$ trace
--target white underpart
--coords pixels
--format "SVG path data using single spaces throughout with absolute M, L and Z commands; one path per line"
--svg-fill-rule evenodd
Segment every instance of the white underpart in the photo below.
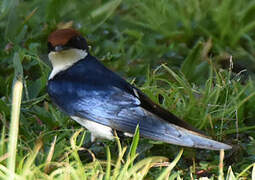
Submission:
M 77 49 L 73 48 L 74 49 L 70 49 L 57 52 L 51 51 L 48 55 L 49 58 L 53 67 L 53 69 L 49 77 L 49 79 L 52 79 L 55 75 L 61 71 L 65 70 L 71 66 L 78 61 L 86 57 L 88 53 L 87 54 L 86 50 Z
M 125 136 L 129 137 L 133 137 L 134 135 L 130 133 L 125 132 L 124 135 Z
M 103 125 L 86 119 L 75 116 L 71 116 L 71 118 L 75 120 L 77 122 L 83 126 L 91 132 L 91 141 L 94 142 L 96 138 L 106 139 L 113 140 L 114 138 L 114 136 L 112 132 L 112 128 Z

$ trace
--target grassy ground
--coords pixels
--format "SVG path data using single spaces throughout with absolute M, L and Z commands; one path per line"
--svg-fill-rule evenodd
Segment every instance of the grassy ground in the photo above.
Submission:
M 203 0 L 175 0 L 171 1 L 163 0 L 130 1 L 113 0 L 109 1 L 95 0 L 84 1 L 50 0 L 32 0 L 28 1 L 2 0 L 0 4 L 0 79 L 0 179 L 14 177 L 18 179 L 114 179 L 168 179 L 190 179 L 204 177 L 215 179 L 248 179 L 255 178 L 255 89 L 255 0 L 244 0 L 240 1 L 230 0 L 219 1 Z M 103 147 L 96 144 L 88 151 L 81 146 L 89 140 L 89 133 L 57 109 L 51 102 L 46 92 L 47 78 L 51 68 L 47 60 L 47 36 L 53 29 L 71 24 L 86 36 L 93 55 L 97 56 L 104 64 L 124 77 L 143 91 L 156 102 L 217 140 L 231 144 L 233 149 L 225 153 L 224 165 L 221 164 L 219 152 L 186 148 L 182 149 L 176 146 L 138 138 L 139 134 L 133 139 L 128 139 L 120 143 L 117 139 L 115 142 L 103 141 L 107 146 Z M 19 108 L 19 96 L 23 86 L 21 108 Z M 16 118 L 20 111 L 20 119 Z M 15 85 L 19 81 L 24 82 Z

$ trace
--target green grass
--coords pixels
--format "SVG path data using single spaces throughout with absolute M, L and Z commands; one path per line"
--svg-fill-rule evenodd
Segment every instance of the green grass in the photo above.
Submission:
M 32 0 L 28 1 L 2 0 L 0 4 L 0 63 L 0 179 L 15 177 L 19 179 L 123 179 L 123 177 L 133 179 L 167 179 L 189 179 L 203 177 L 214 179 L 250 179 L 255 176 L 255 82 L 255 47 L 255 0 L 245 0 L 239 1 L 231 0 L 217 1 L 205 0 L 201 1 L 189 0 L 170 1 L 164 0 L 123 1 L 119 0 L 104 1 L 96 0 L 83 1 L 51 0 Z M 106 147 L 95 145 L 89 150 L 81 146 L 89 141 L 89 134 L 52 104 L 46 92 L 47 79 L 51 68 L 47 59 L 47 35 L 59 26 L 72 21 L 74 27 L 87 37 L 93 55 L 97 56 L 106 66 L 118 73 L 137 86 L 154 101 L 215 139 L 233 145 L 233 149 L 225 152 L 224 166 L 219 152 L 187 148 L 183 150 L 176 146 L 139 138 L 139 130 L 132 141 L 128 139 L 120 143 L 117 138 L 115 142 L 105 141 Z M 21 108 L 17 107 L 19 99 L 14 95 L 21 92 L 15 85 L 16 80 L 22 80 L 23 85 Z M 20 119 L 17 118 L 20 111 Z

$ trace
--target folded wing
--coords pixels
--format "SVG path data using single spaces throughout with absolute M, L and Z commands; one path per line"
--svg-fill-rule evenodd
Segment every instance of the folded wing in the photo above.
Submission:
M 116 87 L 108 87 L 107 91 L 91 91 L 90 93 L 86 92 L 86 96 L 83 98 L 79 98 L 79 100 L 75 101 L 72 105 L 75 110 L 75 116 L 82 118 L 88 119 L 101 124 L 123 132 L 134 133 L 136 127 L 139 123 L 140 132 L 141 136 L 155 140 L 157 140 L 173 144 L 184 146 L 200 148 L 215 150 L 226 149 L 230 149 L 231 146 L 212 140 L 205 136 L 197 132 L 193 131 L 189 128 L 185 128 L 165 120 L 154 113 L 145 108 L 141 106 L 141 101 L 145 101 L 142 97 L 138 97 L 134 95 L 124 91 Z M 158 105 L 156 109 L 161 109 Z M 91 97 L 87 99 L 86 97 Z

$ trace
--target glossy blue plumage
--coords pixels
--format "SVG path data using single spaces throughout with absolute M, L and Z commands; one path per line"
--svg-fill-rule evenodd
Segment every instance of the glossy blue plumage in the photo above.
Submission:
M 127 93 L 132 93 L 132 90 L 124 80 L 117 75 L 106 68 L 92 56 L 89 56 L 84 59 L 80 61 L 75 64 L 70 68 L 64 71 L 57 74 L 53 79 L 48 81 L 48 92 L 51 97 L 56 104 L 67 113 L 72 116 L 77 114 L 78 107 L 82 109 L 85 108 L 80 106 L 86 106 L 87 109 L 91 108 L 94 109 L 97 103 L 108 98 L 113 98 L 108 101 L 115 101 L 126 106 L 129 106 L 137 101 L 134 97 Z M 124 92 L 127 92 L 125 98 L 123 99 Z M 120 97 L 115 93 L 120 93 L 121 95 Z
M 169 112 L 154 103 L 144 94 L 138 89 L 132 86 L 119 76 L 102 65 L 95 57 L 88 55 L 87 57 L 77 62 L 72 66 L 65 70 L 55 75 L 48 83 L 48 92 L 52 100 L 68 115 L 78 117 L 85 120 L 87 119 L 123 132 L 134 133 L 137 124 L 139 124 L 141 136 L 174 144 L 186 146 L 213 149 L 230 148 L 227 145 L 208 139 L 202 135 L 198 134 L 195 129 Z

